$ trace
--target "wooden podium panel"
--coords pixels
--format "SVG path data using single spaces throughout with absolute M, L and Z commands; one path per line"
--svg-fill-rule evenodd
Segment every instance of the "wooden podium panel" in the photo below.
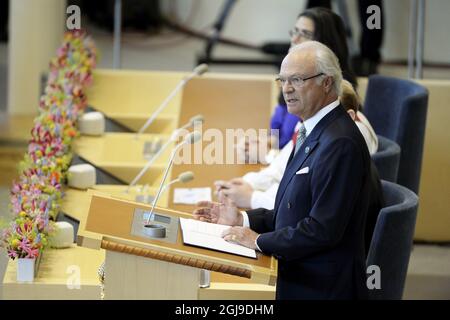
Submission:
M 151 206 L 93 194 L 86 223 L 84 230 L 80 230 L 78 238 L 79 245 L 83 245 L 89 241 L 99 248 L 132 254 L 208 270 L 216 271 L 248 278 L 260 283 L 273 283 L 276 272 L 276 262 L 273 258 L 257 253 L 257 259 L 248 258 L 226 253 L 191 246 L 183 245 L 181 229 L 178 233 L 176 243 L 170 243 L 131 235 L 131 228 L 134 210 L 138 208 L 149 210 Z M 172 216 L 189 218 L 190 214 L 162 208 L 157 208 L 156 212 L 167 214 Z M 97 235 L 92 237 L 93 233 Z M 89 234 L 84 233 L 86 230 Z
M 202 126 L 203 135 L 208 129 L 218 129 L 223 135 L 224 146 L 222 152 L 226 161 L 227 150 L 226 129 L 256 129 L 269 129 L 273 82 L 271 78 L 263 77 L 211 77 L 197 78 L 188 83 L 184 91 L 179 122 L 183 123 L 196 114 L 203 114 L 205 121 Z M 213 181 L 220 179 L 229 179 L 242 176 L 249 171 L 256 171 L 260 169 L 261 165 L 225 164 L 206 164 L 203 158 L 201 163 L 196 163 L 193 157 L 191 163 L 175 164 L 172 169 L 172 177 L 176 176 L 187 169 L 193 171 L 196 179 L 182 186 L 187 188 L 192 187 L 213 187 Z M 192 212 L 193 206 L 173 204 L 173 189 L 171 187 L 169 207 L 176 210 Z M 193 145 L 191 155 L 200 148 L 202 154 L 212 141 L 202 141 L 201 146 Z M 232 156 L 236 160 L 236 153 Z

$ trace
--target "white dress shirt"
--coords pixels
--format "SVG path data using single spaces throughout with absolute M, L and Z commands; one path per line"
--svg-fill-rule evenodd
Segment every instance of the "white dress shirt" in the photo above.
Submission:
M 374 130 L 367 119 L 361 112 L 357 112 L 357 119 L 355 123 L 359 129 L 364 138 L 368 148 L 370 155 L 372 155 L 377 152 L 378 148 L 378 138 Z

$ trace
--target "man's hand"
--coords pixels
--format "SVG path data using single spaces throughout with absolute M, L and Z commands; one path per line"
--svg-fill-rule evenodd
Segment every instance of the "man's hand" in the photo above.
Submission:
M 256 240 L 259 234 L 247 227 L 231 227 L 223 232 L 222 237 L 227 241 L 236 243 L 242 245 L 251 249 L 257 249 L 256 244 Z
M 243 218 L 241 214 L 232 200 L 224 196 L 219 203 L 215 202 L 205 201 L 201 201 L 197 203 L 198 208 L 193 212 L 193 217 L 198 220 L 206 222 L 234 226 L 243 226 Z
M 231 199 L 238 207 L 243 208 L 251 208 L 251 200 L 253 192 L 254 191 L 251 185 L 243 180 L 242 178 L 234 178 L 228 182 L 218 181 L 215 183 L 217 196 L 220 198 L 224 196 Z

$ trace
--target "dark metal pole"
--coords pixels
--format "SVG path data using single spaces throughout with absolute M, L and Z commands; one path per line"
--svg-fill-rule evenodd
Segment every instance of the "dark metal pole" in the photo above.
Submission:
M 121 0 L 115 0 L 114 11 L 114 33 L 113 56 L 113 68 L 116 69 L 120 69 L 121 67 L 121 18 L 122 4 Z

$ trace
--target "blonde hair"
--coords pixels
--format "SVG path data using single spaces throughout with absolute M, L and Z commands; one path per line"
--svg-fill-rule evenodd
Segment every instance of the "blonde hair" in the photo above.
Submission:
M 353 110 L 356 112 L 360 110 L 361 108 L 361 100 L 360 98 L 355 91 L 351 83 L 346 80 L 342 80 L 341 85 L 341 90 L 342 88 L 341 94 L 339 97 L 340 102 L 343 107 L 348 111 L 349 110 Z

